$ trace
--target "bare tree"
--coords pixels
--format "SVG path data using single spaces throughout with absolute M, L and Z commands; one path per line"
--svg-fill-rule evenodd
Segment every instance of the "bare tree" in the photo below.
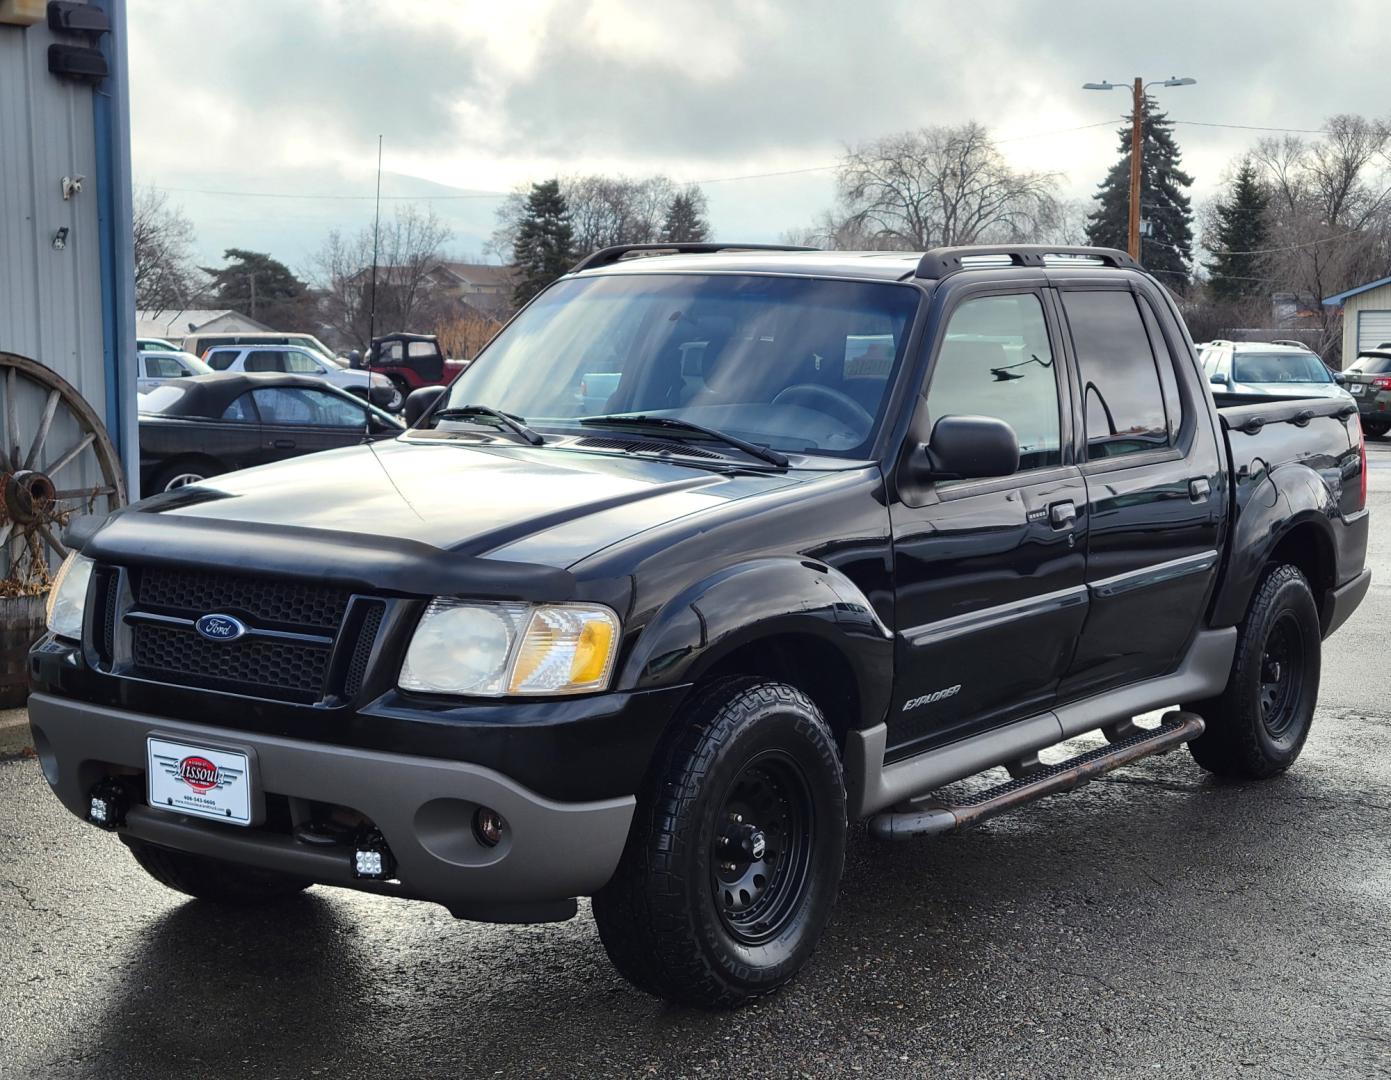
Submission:
M 683 194 L 703 205 L 703 194 L 694 186 L 683 188 L 664 175 L 636 178 L 594 174 L 560 178 L 560 191 L 567 205 L 573 233 L 573 249 L 580 256 L 613 244 L 656 242 L 660 240 L 668 209 L 676 195 Z M 488 245 L 489 252 L 505 260 L 510 260 L 518 227 L 525 214 L 528 190 L 510 194 L 497 211 L 498 226 Z
M 133 241 L 135 300 L 137 309 L 160 310 L 190 307 L 201 290 L 198 271 L 192 259 L 193 226 L 179 206 L 171 204 L 166 193 L 152 186 L 141 186 L 135 191 L 133 203 Z
M 441 252 L 453 233 L 432 209 L 422 210 L 412 203 L 400 206 L 392 219 L 381 224 L 376 263 L 375 332 L 429 327 L 447 315 L 451 302 L 436 286 L 434 271 L 441 261 Z M 322 290 L 324 320 L 344 340 L 364 349 L 370 342 L 373 254 L 373 230 L 368 226 L 348 237 L 336 230 L 331 232 L 313 261 L 315 284 Z
M 1327 121 L 1325 137 L 1311 142 L 1295 137 L 1262 140 L 1252 155 L 1270 195 L 1270 251 L 1263 253 L 1272 283 L 1294 294 L 1312 313 L 1320 331 L 1319 351 L 1330 358 L 1340 338 L 1339 312 L 1321 305 L 1322 298 L 1383 274 L 1391 252 L 1391 174 L 1388 170 L 1391 136 L 1386 123 L 1342 114 Z
M 964 244 L 994 240 L 1023 242 L 1042 239 L 1055 217 L 1056 178 L 1050 174 L 1017 171 L 1007 164 L 982 125 L 972 122 L 956 127 L 931 127 L 890 136 L 847 150 L 837 177 L 838 204 L 832 233 L 866 242 L 868 247 L 919 250 L 938 245 Z

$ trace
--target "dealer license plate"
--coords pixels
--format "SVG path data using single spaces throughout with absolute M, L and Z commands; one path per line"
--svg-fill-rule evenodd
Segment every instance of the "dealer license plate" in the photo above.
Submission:
M 199 747 L 149 736 L 147 743 L 148 798 L 151 807 L 178 813 L 200 816 L 245 826 L 251 823 L 251 776 L 249 759 L 245 754 Z

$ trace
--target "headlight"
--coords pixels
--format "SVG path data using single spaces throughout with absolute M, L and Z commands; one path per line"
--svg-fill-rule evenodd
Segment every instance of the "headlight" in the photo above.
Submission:
M 532 695 L 563 695 L 605 689 L 611 674 L 618 644 L 618 618 L 603 605 L 581 604 L 534 605 L 519 603 L 479 604 L 440 598 L 431 602 L 417 627 L 401 669 L 399 684 L 405 690 L 473 696 Z
M 48 629 L 56 635 L 76 641 L 81 639 L 84 611 L 89 582 L 94 564 L 91 560 L 74 551 L 69 554 L 61 566 L 50 590 L 46 608 L 46 620 Z

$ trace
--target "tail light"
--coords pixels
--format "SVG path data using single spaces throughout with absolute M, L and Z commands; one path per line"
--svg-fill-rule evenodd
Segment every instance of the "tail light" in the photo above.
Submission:
M 1368 469 L 1365 434 L 1362 430 L 1360 418 L 1357 418 L 1359 437 L 1360 479 L 1359 485 L 1360 497 L 1358 508 L 1360 510 L 1366 507 L 1367 499 Z
M 1370 386 L 1379 390 L 1391 390 L 1391 376 L 1374 377 L 1370 382 Z

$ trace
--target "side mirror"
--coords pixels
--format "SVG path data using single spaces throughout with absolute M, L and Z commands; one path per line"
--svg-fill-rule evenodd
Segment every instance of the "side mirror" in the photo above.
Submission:
M 413 426 L 435 403 L 446 388 L 442 386 L 431 386 L 417 389 L 411 392 L 407 397 L 404 405 L 403 416 L 407 426 Z
M 1014 474 L 1019 468 L 1019 445 L 1017 435 L 1007 422 L 993 417 L 948 415 L 934 423 L 930 440 L 925 449 L 930 477 L 943 480 L 1000 477 Z
M 1335 383 L 1341 386 L 1346 384 L 1347 378 L 1345 374 L 1341 371 L 1332 371 L 1332 375 Z
M 1228 381 L 1227 377 L 1220 372 L 1213 372 L 1209 378 L 1209 383 L 1226 385 Z

